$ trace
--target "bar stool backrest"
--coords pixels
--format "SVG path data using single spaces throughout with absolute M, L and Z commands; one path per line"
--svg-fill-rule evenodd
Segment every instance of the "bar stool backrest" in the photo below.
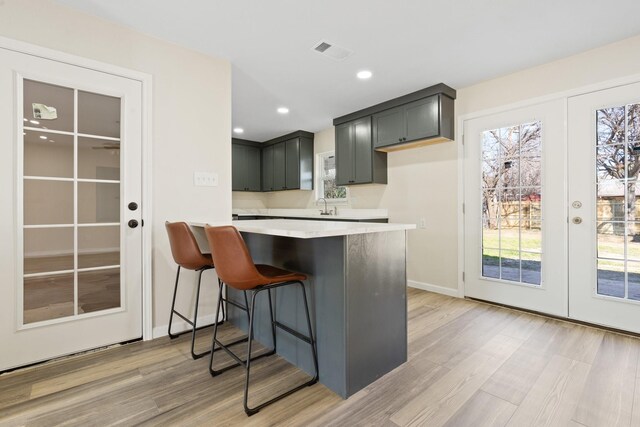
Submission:
M 183 268 L 191 270 L 196 270 L 206 266 L 210 266 L 212 262 L 208 256 L 202 254 L 195 238 L 189 226 L 184 222 L 165 222 L 170 244 L 172 255 L 176 263 Z
M 259 285 L 263 285 L 267 282 L 266 278 L 260 274 L 254 264 L 247 247 L 241 235 L 235 227 L 231 226 L 220 226 L 214 227 L 206 226 L 205 231 L 210 247 L 217 274 L 220 279 L 227 285 L 242 290 L 251 289 Z

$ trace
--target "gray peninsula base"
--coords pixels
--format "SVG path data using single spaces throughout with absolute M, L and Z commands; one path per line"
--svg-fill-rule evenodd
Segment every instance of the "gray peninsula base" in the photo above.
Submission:
M 406 251 L 406 230 L 307 239 L 243 232 L 242 234 L 256 264 L 267 264 L 307 274 L 306 286 L 317 344 L 319 363 L 319 381 L 342 397 L 347 398 L 405 362 L 407 358 Z M 275 290 L 276 320 L 305 334 L 307 330 L 300 287 L 290 286 Z M 277 353 L 288 361 L 309 373 L 313 371 L 312 356 L 308 345 L 283 331 L 277 330 Z M 259 293 L 256 303 L 255 339 L 267 347 L 272 347 L 267 292 Z M 229 321 L 247 331 L 246 313 L 228 304 Z M 242 293 L 229 288 L 227 297 L 244 304 Z

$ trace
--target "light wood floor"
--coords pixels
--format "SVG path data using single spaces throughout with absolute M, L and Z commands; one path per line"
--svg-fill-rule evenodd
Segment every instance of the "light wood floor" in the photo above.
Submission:
M 243 370 L 236 369 L 212 379 L 206 371 L 207 359 L 192 361 L 188 355 L 189 336 L 172 341 L 166 338 L 132 344 L 56 362 L 23 371 L 0 376 L 0 425 L 50 426 L 55 425 L 199 425 L 222 426 L 238 425 L 345 426 L 369 425 L 392 426 L 522 426 L 535 425 L 558 426 L 640 426 L 640 339 L 485 304 L 409 289 L 409 361 L 344 402 L 321 384 L 305 389 L 247 419 L 242 410 Z M 273 356 L 255 364 L 254 398 L 259 400 L 306 376 Z M 223 325 L 224 338 L 228 339 L 241 333 L 230 325 Z M 201 349 L 209 344 L 209 330 L 203 330 Z

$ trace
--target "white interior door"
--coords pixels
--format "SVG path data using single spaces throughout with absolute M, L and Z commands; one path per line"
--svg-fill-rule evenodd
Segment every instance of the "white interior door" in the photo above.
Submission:
M 0 281 L 2 288 L 0 302 L 0 371 L 67 354 L 142 337 L 142 282 L 141 263 L 142 229 L 128 227 L 129 220 L 141 221 L 141 208 L 128 207 L 130 202 L 141 203 L 141 82 L 0 48 L 0 137 L 2 153 L 0 157 L 0 230 L 3 242 L 0 246 Z
M 637 200 L 640 190 L 637 180 L 640 167 L 640 84 L 632 84 L 569 98 L 568 109 L 569 181 L 569 259 L 570 317 L 581 320 L 640 333 L 640 204 Z
M 464 264 L 466 296 L 561 316 L 567 316 L 566 207 L 565 100 L 559 100 L 464 121 L 464 142 L 465 257 Z

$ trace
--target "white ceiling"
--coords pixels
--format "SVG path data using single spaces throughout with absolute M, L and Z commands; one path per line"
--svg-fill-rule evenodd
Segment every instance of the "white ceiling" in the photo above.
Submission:
M 58 2 L 154 36 L 216 56 L 229 59 L 233 65 L 233 125 L 244 128 L 243 138 L 261 141 L 300 129 L 314 132 L 330 127 L 332 118 L 441 82 L 458 89 L 474 83 L 580 52 L 640 33 L 640 0 L 276 0 L 192 0 L 178 2 L 174 0 L 58 0 Z M 311 49 L 321 38 L 356 52 L 350 58 L 339 62 L 326 58 Z M 373 70 L 373 78 L 367 81 L 359 81 L 354 75 L 361 69 Z M 281 106 L 287 106 L 291 112 L 286 116 L 279 115 L 275 109 Z

